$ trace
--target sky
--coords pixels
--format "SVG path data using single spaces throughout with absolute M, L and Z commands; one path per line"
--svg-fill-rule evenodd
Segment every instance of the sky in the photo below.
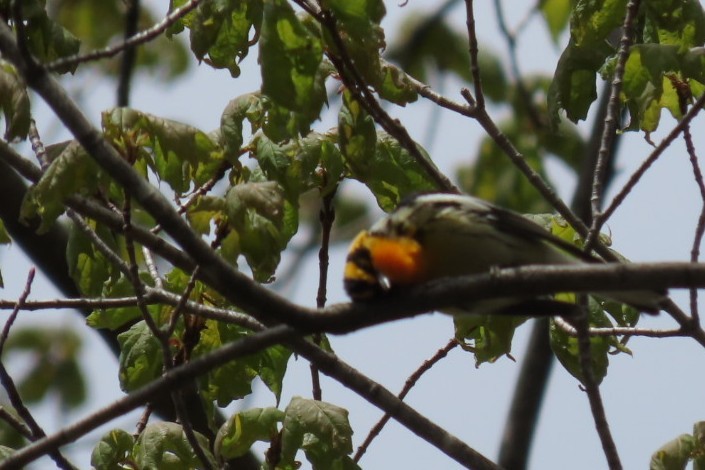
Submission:
M 611 358 L 609 372 L 601 387 L 607 416 L 625 468 L 645 468 L 653 451 L 674 437 L 692 431 L 692 424 L 705 417 L 703 398 L 705 353 L 693 340 L 634 338 L 629 344 L 634 356 L 620 355 Z M 419 381 L 407 398 L 409 404 L 489 458 L 496 459 L 505 418 L 524 353 L 529 325 L 524 325 L 519 331 L 512 350 L 517 362 L 504 358 L 476 369 L 473 356 L 456 348 Z M 635 261 L 689 260 L 695 224 L 701 204 L 683 143 L 679 141 L 658 161 L 606 226 L 618 251 Z M 409 375 L 453 336 L 451 317 L 433 314 L 331 338 L 332 347 L 341 358 L 394 392 L 400 391 Z M 553 371 L 529 465 L 534 469 L 569 468 L 579 470 L 606 468 L 586 396 L 575 379 L 557 364 Z M 140 74 L 134 83 L 131 101 L 142 110 L 209 130 L 218 127 L 221 111 L 231 98 L 257 89 L 256 76 L 256 50 L 244 62 L 242 77 L 233 81 L 226 70 L 214 71 L 204 64 L 193 68 L 184 80 L 167 85 Z M 390 422 L 360 462 L 362 468 L 449 469 L 460 468 L 455 462 L 396 423 Z M 437 124 L 442 133 L 427 148 L 442 171 L 452 176 L 457 166 L 471 156 L 483 134 L 476 123 L 443 111 Z M 115 362 L 95 334 L 86 336 L 84 365 L 92 385 L 90 403 L 77 413 L 79 417 L 120 397 Z M 538 21 L 533 21 L 517 46 L 521 71 L 551 73 L 566 37 L 556 47 Z M 323 399 L 349 410 L 356 449 L 382 413 L 327 377 L 322 381 Z M 618 175 L 612 190 L 613 194 L 651 150 L 641 135 L 636 133 L 625 135 L 618 162 Z M 6 285 L 0 296 L 11 300 L 21 293 L 30 263 L 14 249 L 0 252 Z M 293 396 L 311 397 L 308 362 L 292 358 L 284 386 L 283 405 Z M 479 39 L 506 57 L 506 47 L 497 40 L 497 22 L 490 2 L 476 2 Z M 412 136 L 424 136 L 432 106 L 422 100 L 403 109 L 390 109 L 394 116 L 400 118 Z M 83 92 L 89 118 L 98 123 L 100 112 L 114 105 L 113 84 L 94 83 Z M 303 262 L 293 300 L 304 305 L 315 305 L 315 287 L 305 284 L 307 279 L 317 279 L 317 260 L 315 254 Z M 347 248 L 338 244 L 331 249 L 329 303 L 347 301 L 342 288 L 342 267 Z M 411 0 L 403 9 L 395 2 L 386 2 L 388 14 L 383 24 L 390 38 L 403 16 L 414 11 L 431 11 L 433 2 Z M 70 324 L 82 329 L 83 321 L 75 312 L 23 312 L 20 322 Z M 559 193 L 569 201 L 574 180 L 559 163 L 549 166 Z M 49 433 L 65 423 L 50 402 L 42 406 L 37 415 Z M 274 406 L 274 397 L 260 383 L 246 406 Z M 30 299 L 56 298 L 57 294 L 39 274 Z M 36 96 L 32 101 L 40 129 L 52 129 L 52 118 Z M 450 79 L 432 86 L 461 101 L 458 82 Z M 526 11 L 506 0 L 509 24 L 518 24 Z M 80 446 L 70 453 L 80 467 L 87 468 L 90 449 Z M 644 326 L 671 327 L 673 322 L 664 315 L 646 319 Z M 461 3 L 449 16 L 458 28 L 464 28 L 464 7 Z M 651 137 L 656 143 L 675 123 L 664 113 L 661 130 Z M 107 426 L 134 429 L 135 413 Z M 369 199 L 369 195 L 361 185 L 352 184 L 343 189 Z M 323 115 L 319 130 L 334 126 L 334 113 Z M 150 0 L 156 12 L 165 10 L 167 1 Z M 687 296 L 678 291 L 674 297 L 680 305 L 687 307 Z M 22 361 L 14 361 L 10 369 L 21 370 Z M 703 140 L 696 133 L 696 148 L 702 148 Z

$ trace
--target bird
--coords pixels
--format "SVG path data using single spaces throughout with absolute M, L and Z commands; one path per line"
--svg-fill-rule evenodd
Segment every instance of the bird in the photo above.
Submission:
M 603 263 L 603 260 L 554 235 L 525 216 L 472 196 L 442 193 L 425 193 L 411 196 L 401 202 L 396 209 L 356 236 L 349 247 L 344 269 L 344 287 L 349 297 L 355 302 L 374 300 L 392 290 L 397 290 L 442 278 L 488 273 L 494 269 L 532 265 L 577 265 Z M 448 308 L 441 311 L 452 314 L 505 314 L 532 315 L 545 309 L 567 304 L 546 297 L 532 298 L 507 295 L 506 298 L 482 300 Z M 629 305 L 643 312 L 656 313 L 666 297 L 664 292 L 645 290 L 602 293 L 598 295 Z

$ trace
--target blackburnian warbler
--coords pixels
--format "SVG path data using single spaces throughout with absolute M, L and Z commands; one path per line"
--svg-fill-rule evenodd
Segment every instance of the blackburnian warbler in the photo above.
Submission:
M 585 253 L 570 243 L 555 236 L 526 217 L 471 196 L 444 194 L 423 194 L 404 201 L 391 213 L 355 238 L 348 253 L 344 274 L 344 287 L 353 301 L 370 300 L 392 288 L 413 285 L 440 278 L 484 273 L 496 268 L 536 265 L 596 263 L 603 260 Z M 481 314 L 504 313 L 529 314 L 523 310 L 533 299 L 515 298 L 508 294 L 507 299 L 479 302 L 448 311 L 448 313 L 476 313 Z M 630 291 L 606 294 L 599 294 L 651 313 L 657 312 L 665 295 L 652 291 Z

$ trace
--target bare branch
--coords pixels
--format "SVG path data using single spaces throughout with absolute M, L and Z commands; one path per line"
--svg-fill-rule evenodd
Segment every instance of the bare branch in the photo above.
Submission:
M 623 327 L 599 328 L 591 327 L 588 331 L 589 337 L 614 336 L 626 336 L 624 337 L 639 336 L 657 338 L 664 338 L 675 337 L 684 335 L 683 329 L 673 329 L 667 330 L 643 328 L 631 327 Z M 575 327 L 560 317 L 554 317 L 553 322 L 563 331 L 567 334 L 574 337 L 578 334 Z
M 0 359 L 0 381 L 11 403 L 18 415 L 28 427 L 31 434 L 31 440 L 34 441 L 46 436 L 42 428 L 34 418 L 29 410 L 25 405 L 13 380 L 9 374 L 3 362 Z M 2 355 L 3 350 L 9 335 L 10 330 L 23 304 L 29 296 L 35 275 L 35 269 L 31 268 L 28 274 L 24 289 L 17 301 L 15 307 L 7 320 L 0 336 L 0 355 Z M 66 469 L 72 469 L 76 468 L 56 449 L 53 449 L 49 454 L 59 468 Z
M 333 201 L 338 187 L 322 198 L 319 216 L 321 227 L 321 245 L 319 251 L 319 277 L 316 301 L 317 308 L 321 309 L 325 307 L 327 299 L 328 270 L 329 266 L 329 254 L 330 236 L 335 216 L 335 211 L 333 205 Z M 322 393 L 318 368 L 315 363 L 311 363 L 310 366 L 312 381 L 312 395 L 314 400 L 322 400 Z M 313 340 L 316 345 L 320 346 L 323 338 L 320 333 L 313 334 Z
M 339 56 L 330 51 L 326 54 L 338 71 L 342 80 L 346 87 L 380 126 L 397 140 L 400 144 L 416 161 L 434 181 L 440 190 L 459 193 L 458 188 L 442 173 L 436 167 L 426 156 L 422 154 L 417 145 L 404 127 L 398 120 L 391 118 L 379 104 L 348 53 L 347 48 L 341 36 L 337 25 L 337 21 L 331 11 L 321 8 L 314 8 L 306 2 L 301 0 L 294 1 L 317 19 L 330 35 L 334 42 Z
M 634 34 L 633 30 L 640 4 L 640 0 L 629 0 L 626 10 L 614 74 L 607 111 L 605 118 L 601 144 L 593 177 L 593 184 L 591 201 L 592 205 L 592 223 L 589 234 L 586 238 L 586 249 L 590 250 L 597 238 L 602 224 L 605 220 L 599 217 L 602 205 L 603 187 L 606 175 L 607 163 L 619 120 L 620 104 L 620 96 L 625 68 Z
M 578 355 L 582 374 L 582 382 L 585 388 L 598 435 L 600 439 L 610 470 L 621 470 L 622 466 L 618 452 L 610 430 L 605 411 L 598 384 L 594 376 L 589 330 L 588 314 L 585 301 L 582 310 L 582 314 L 574 319 L 574 325 L 577 332 L 577 337 L 579 353 Z
M 465 0 L 466 12 L 466 23 L 468 34 L 469 48 L 471 67 L 471 72 L 473 79 L 473 86 L 475 91 L 474 102 L 475 106 L 480 109 L 485 109 L 485 101 L 482 87 L 478 57 L 478 45 L 475 27 L 475 20 L 474 15 L 473 0 Z
M 77 65 L 81 63 L 112 57 L 129 48 L 146 43 L 158 37 L 172 25 L 198 6 L 201 0 L 188 0 L 183 6 L 166 15 L 164 19 L 150 28 L 132 36 L 121 44 L 108 47 L 85 54 L 79 54 L 59 59 L 45 65 L 47 70 L 53 71 L 64 68 Z
M 688 112 L 663 140 L 657 146 L 640 166 L 630 177 L 628 181 L 620 191 L 613 199 L 609 206 L 604 210 L 600 216 L 601 221 L 600 225 L 610 218 L 616 209 L 617 209 L 646 172 L 680 134 L 700 112 L 705 104 L 705 95 L 702 95 L 695 103 Z
M 300 338 L 301 332 L 283 325 L 262 331 L 226 345 L 216 351 L 200 357 L 187 364 L 172 369 L 159 379 L 133 392 L 124 398 L 51 436 L 44 438 L 18 451 L 0 462 L 0 470 L 21 467 L 50 451 L 75 440 L 101 425 L 138 407 L 160 393 L 178 388 L 204 372 L 234 359 L 279 343 L 290 344 L 303 356 L 316 362 L 322 371 L 340 382 L 386 412 L 391 413 L 393 417 L 463 465 L 480 470 L 498 470 L 497 466 L 437 425 L 421 415 L 396 397 L 383 387 L 367 378 L 332 354 L 322 351 L 314 345 Z
M 404 388 L 398 395 L 399 400 L 403 400 L 423 375 L 431 369 L 434 365 L 447 356 L 448 353 L 458 345 L 458 342 L 453 338 L 442 348 L 435 353 L 431 358 L 427 360 L 406 380 Z M 362 457 L 371 443 L 381 432 L 384 427 L 391 417 L 389 414 L 384 414 L 382 418 L 374 425 L 363 442 L 359 447 L 353 459 L 355 462 L 359 462 Z

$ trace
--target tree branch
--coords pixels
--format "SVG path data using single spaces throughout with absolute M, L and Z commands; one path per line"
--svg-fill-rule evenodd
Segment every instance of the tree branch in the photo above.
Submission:
M 634 31 L 634 26 L 639 8 L 640 0 L 628 0 L 625 17 L 623 22 L 622 31 L 613 80 L 611 85 L 610 96 L 606 115 L 604 119 L 604 125 L 601 144 L 593 177 L 592 193 L 591 197 L 592 221 L 589 234 L 586 238 L 585 246 L 589 251 L 598 237 L 602 224 L 606 219 L 600 217 L 607 167 L 610 157 L 610 153 L 613 148 L 612 142 L 615 137 L 620 113 L 620 96 L 625 67 L 633 41 Z
M 150 28 L 134 35 L 120 44 L 115 46 L 111 46 L 85 54 L 78 54 L 53 61 L 45 65 L 48 71 L 52 71 L 63 69 L 83 63 L 112 57 L 129 48 L 146 43 L 158 37 L 177 21 L 194 9 L 200 4 L 201 0 L 188 0 L 183 6 L 174 10 L 165 16 L 163 20 Z

